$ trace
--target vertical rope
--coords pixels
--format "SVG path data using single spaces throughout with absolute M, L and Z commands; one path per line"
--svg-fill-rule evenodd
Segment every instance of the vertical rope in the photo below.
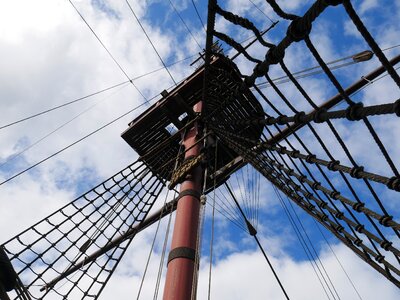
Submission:
M 205 212 L 206 199 L 204 198 L 207 197 L 203 194 L 201 197 L 201 205 L 199 221 L 197 238 L 196 243 L 195 269 L 192 286 L 192 291 L 191 300 L 195 300 L 197 297 L 197 287 L 199 275 L 199 265 L 201 257 L 201 253 L 202 237 L 203 228 Z
M 172 214 L 174 209 L 174 205 L 172 205 L 170 211 L 167 228 L 165 236 L 164 241 L 162 252 L 162 256 L 160 261 L 158 273 L 157 278 L 153 300 L 156 300 L 158 297 L 159 288 L 161 279 L 162 273 L 165 257 L 167 245 L 168 243 L 170 228 L 172 218 Z M 174 198 L 176 198 L 177 193 L 175 190 Z
M 313 219 L 315 225 L 318 229 L 325 242 L 328 246 L 330 250 L 334 256 L 336 261 L 337 261 L 344 273 L 354 290 L 360 300 L 363 300 L 358 290 L 342 264 L 337 256 L 330 243 L 321 229 L 321 225 Z
M 215 198 L 216 190 L 215 192 L 216 182 L 216 176 L 214 176 L 214 182 L 213 197 L 212 214 L 211 231 L 210 252 L 210 260 L 209 271 L 208 292 L 208 300 L 212 299 L 211 298 L 211 286 L 212 274 L 211 276 L 212 271 L 213 251 L 214 231 L 215 211 Z M 217 152 L 218 140 L 216 140 L 215 149 L 214 170 L 218 169 L 217 168 Z
M 135 299 L 139 300 L 140 296 L 143 286 L 144 282 L 147 272 L 149 264 L 152 254 L 154 247 L 161 222 L 163 211 L 164 213 L 165 206 L 169 193 L 170 190 L 168 188 L 164 201 L 163 208 L 158 221 L 156 230 L 149 253 L 146 263 L 145 269 L 142 278 L 138 293 L 137 298 Z
M 192 283 L 191 300 L 195 300 L 197 297 L 197 286 L 198 282 L 199 264 L 201 253 L 201 241 L 202 231 L 204 219 L 204 213 L 206 201 L 206 197 L 204 191 L 206 190 L 208 173 L 208 164 L 204 170 L 203 193 L 200 198 L 200 213 L 198 223 L 198 228 L 196 240 L 195 258 L 194 267 L 195 268 Z M 205 138 L 203 146 L 205 148 L 207 147 Z M 204 135 L 207 131 L 207 128 L 204 128 Z

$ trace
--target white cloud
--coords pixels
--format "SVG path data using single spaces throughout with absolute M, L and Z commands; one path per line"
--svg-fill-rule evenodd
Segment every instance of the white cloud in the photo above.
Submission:
M 213 265 L 211 298 L 220 299 L 285 299 L 280 289 L 260 252 L 256 251 L 241 253 L 235 253 Z M 308 262 L 296 262 L 285 256 L 275 257 L 270 255 L 270 260 L 283 283 L 290 297 L 298 299 L 322 299 L 326 297 Z M 376 277 L 375 273 L 351 253 L 343 246 L 336 245 L 334 250 L 357 288 L 363 299 L 376 299 L 381 297 L 385 299 L 397 299 L 399 293 L 395 286 L 387 283 L 383 277 Z M 321 259 L 342 299 L 354 299 L 358 298 L 332 253 L 324 250 L 322 254 Z M 208 290 L 208 267 L 206 262 L 201 268 L 198 299 L 206 299 L 206 294 Z M 375 284 L 369 284 L 372 280 Z
M 0 97 L 1 125 L 126 80 L 126 79 L 66 0 L 30 0 L 0 1 Z M 6 240 L 74 198 L 77 191 L 75 187 L 79 181 L 99 182 L 136 159 L 136 153 L 118 136 L 139 111 L 127 117 L 42 165 L 36 170 L 0 187 L 0 243 Z M 94 103 L 101 102 L 87 113 L 23 155 L 19 160 L 0 169 L 1 180 L 51 154 L 142 102 L 142 98 L 131 85 L 115 93 L 107 93 L 45 116 L 0 131 L 0 163 Z M 258 299 L 263 298 L 280 299 L 282 296 L 261 255 L 251 247 L 253 241 L 248 237 L 243 237 L 239 246 L 226 236 L 216 238 L 216 253 L 221 259 L 214 264 L 212 296 L 216 299 Z M 118 18 L 92 6 L 90 1 L 73 1 L 130 77 L 134 77 L 159 68 L 161 64 L 123 0 L 106 3 L 118 14 Z M 259 230 L 263 242 L 267 245 L 272 260 L 288 289 L 289 295 L 295 295 L 297 299 L 320 299 L 325 297 L 316 280 L 308 263 L 290 258 L 284 249 L 295 242 L 294 237 L 282 226 L 285 239 L 273 235 L 273 230 L 261 223 Z M 154 231 L 154 225 L 150 230 L 138 235 L 101 298 L 131 299 L 136 294 Z M 196 44 L 188 35 L 182 44 L 175 35 L 175 29 L 183 32 L 181 25 L 173 29 L 154 26 L 146 14 L 148 5 L 156 2 L 130 1 L 163 58 L 170 62 L 183 58 L 198 51 Z M 337 253 L 365 299 L 398 299 L 398 293 L 393 286 L 367 266 L 342 246 L 334 246 Z M 330 252 L 323 248 L 321 256 L 343 299 L 356 299 L 355 294 Z M 160 71 L 137 82 L 138 87 L 149 98 L 172 84 L 166 71 Z M 299 43 L 287 50 L 287 65 L 292 72 L 309 66 L 312 61 L 305 53 L 303 44 Z M 332 35 L 322 37 L 321 32 L 328 23 L 320 22 L 315 26 L 315 43 L 325 59 L 335 59 L 340 54 L 333 52 Z M 143 292 L 143 299 L 151 299 L 158 270 L 162 239 L 160 235 Z M 317 103 L 325 99 L 331 94 L 326 80 L 308 78 L 301 81 Z M 364 103 L 387 102 L 381 96 L 385 90 L 394 88 L 387 80 L 372 86 L 363 97 Z M 248 1 L 229 1 L 227 7 L 255 18 L 259 22 L 267 21 Z M 269 185 L 263 185 L 261 191 L 269 201 L 263 202 L 262 212 L 267 215 L 277 213 L 277 201 Z M 397 41 L 399 26 L 391 23 L 384 32 L 381 43 L 389 46 Z M 286 12 L 298 12 L 312 1 L 278 1 Z M 201 267 L 199 299 L 205 299 L 207 288 L 207 256 Z M 400 146 L 394 130 L 383 136 L 386 145 L 392 142 L 391 153 L 398 153 Z M 174 77 L 179 80 L 192 71 L 187 64 L 171 68 Z M 367 161 L 369 154 L 357 143 L 351 148 L 362 161 Z M 362 12 L 372 11 L 378 1 L 363 1 Z M 284 87 L 284 93 L 291 99 L 300 97 L 293 87 Z M 264 57 L 266 48 L 254 47 L 250 51 L 260 58 Z M 262 1 L 255 1 L 267 14 L 273 16 L 271 8 Z M 218 216 L 218 225 L 221 230 L 233 225 Z M 345 138 L 350 142 L 351 130 L 339 124 Z M 371 64 L 356 70 L 358 76 L 371 69 Z M 176 1 L 177 7 L 182 10 L 188 6 L 188 1 Z M 194 32 L 199 41 L 204 41 L 204 33 L 199 29 Z M 231 29 L 219 20 L 216 25 L 221 31 Z M 383 121 L 375 123 L 378 129 L 384 131 L 387 125 Z M 270 77 L 280 76 L 281 72 L 273 66 Z M 253 69 L 239 60 L 239 66 L 249 72 Z M 272 40 L 279 41 L 284 33 L 272 35 Z M 357 33 L 354 28 L 346 25 L 347 32 Z M 59 186 L 60 177 L 66 180 L 67 185 Z M 228 248 L 229 256 L 218 255 Z M 302 100 L 296 108 L 307 107 Z M 239 39 L 248 36 L 248 32 L 242 32 Z M 390 123 L 394 128 L 399 123 L 395 120 Z M 247 252 L 237 253 L 245 245 Z M 398 205 L 393 201 L 392 207 L 398 209 Z M 268 90 L 272 98 L 277 96 Z M 380 171 L 381 163 L 375 168 Z
M 379 1 L 375 0 L 365 0 L 364 2 L 363 0 L 360 6 L 360 13 L 362 14 L 372 9 L 377 7 L 379 5 Z

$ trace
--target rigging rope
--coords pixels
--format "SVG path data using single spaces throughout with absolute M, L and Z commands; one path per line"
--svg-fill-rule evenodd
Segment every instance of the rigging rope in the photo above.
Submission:
M 140 284 L 137 296 L 137 298 L 135 299 L 139 300 L 140 299 L 140 295 L 143 287 L 144 282 L 147 272 L 150 261 L 153 251 L 156 240 L 160 226 L 162 218 L 162 212 L 157 223 L 157 226 L 154 235 L 149 252 L 146 262 L 145 267 Z M 164 198 L 163 207 L 163 211 L 166 207 L 165 206 L 170 190 L 168 189 L 165 197 Z
M 315 225 L 318 229 L 325 242 L 328 246 L 331 252 L 334 256 L 340 267 L 344 273 L 347 279 L 350 283 L 355 292 L 360 300 L 362 300 L 363 299 L 360 294 L 354 283 L 341 262 L 335 252 L 330 243 L 323 232 L 320 227 L 321 225 L 319 224 L 313 219 Z
M 51 292 L 58 299 L 59 295 L 62 299 L 69 298 L 70 292 L 80 293 L 81 298 L 90 297 L 94 294 L 99 295 L 120 261 L 135 234 L 131 234 L 121 239 L 121 232 L 129 231 L 136 222 L 143 221 L 165 184 L 152 174 L 142 162 L 137 161 L 94 188 L 5 243 L 1 247 L 10 255 L 10 259 L 17 273 L 24 281 L 31 297 L 35 299 L 41 299 Z M 80 289 L 78 285 L 83 280 L 91 285 L 85 290 Z M 86 257 L 80 262 L 76 261 L 78 252 Z M 88 238 L 92 236 L 97 235 L 96 239 L 87 245 Z M 120 242 L 114 245 L 113 241 L 119 235 Z M 70 264 L 69 268 L 65 271 L 65 264 Z M 101 229 L 101 234 L 96 234 L 97 229 Z M 41 283 L 42 287 L 39 291 L 37 286 Z M 54 274 L 60 274 L 57 278 L 53 278 Z M 88 248 L 92 253 L 88 254 Z
M 211 228 L 210 249 L 209 269 L 208 286 L 208 300 L 212 299 L 211 298 L 211 289 L 212 273 L 213 253 L 214 233 L 215 227 L 214 229 L 215 215 L 215 202 L 216 196 L 215 198 L 216 192 L 216 176 L 214 176 L 213 183 L 214 188 L 213 191 L 213 203 L 212 207 L 211 224 Z M 217 170 L 218 146 L 218 140 L 215 141 L 214 166 L 214 170 Z
M 54 129 L 40 138 L 35 141 L 17 153 L 11 155 L 11 156 L 7 157 L 5 161 L 4 162 L 0 164 L 0 168 L 7 164 L 11 161 L 18 157 L 19 157 L 24 153 L 52 135 L 84 114 L 91 110 L 98 105 L 109 99 L 112 96 L 119 92 L 122 88 L 127 87 L 125 86 L 127 85 L 123 86 L 118 90 L 104 98 L 95 104 L 87 108 L 67 121 L 58 126 Z
M 202 27 L 206 33 L 206 28 L 204 23 L 200 15 L 196 5 L 194 1 L 195 0 L 191 0 L 193 6 L 195 10 L 197 16 L 202 26 Z
M 359 58 L 360 55 L 366 55 L 372 51 L 364 51 L 359 53 L 334 60 L 326 63 L 326 65 L 331 65 L 343 61 L 350 59 L 354 61 L 331 67 L 330 70 L 334 70 L 362 62 L 367 60 L 363 58 L 361 61 Z M 311 76 L 324 73 L 323 70 L 314 71 L 312 70 L 321 69 L 320 65 L 308 68 L 298 71 L 290 73 L 290 75 L 297 79 L 305 78 Z M 292 81 L 291 80 L 289 75 L 284 76 L 280 76 L 271 80 L 276 84 L 280 84 Z M 396 48 L 400 47 L 400 43 L 392 46 L 382 49 L 382 52 L 388 51 Z M 261 88 L 269 87 L 268 82 L 262 82 L 255 85 Z M 305 72 L 307 74 L 301 74 Z M 299 76 L 293 76 L 297 74 Z M 314 72 L 308 72 L 312 71 Z
M 318 281 L 320 284 L 328 300 L 329 299 L 330 299 L 329 295 L 322 281 L 318 272 L 317 272 L 315 260 L 312 259 L 311 254 L 309 248 L 302 235 L 296 223 L 295 222 L 291 213 L 287 206 L 282 197 L 275 186 L 273 184 L 273 188 L 276 195 L 289 221 L 304 252 L 307 257 L 310 264 Z
M 273 24 L 274 22 L 260 7 L 256 4 L 255 4 L 253 0 L 247 0 L 262 14 Z
M 169 2 L 175 12 L 178 16 L 181 21 L 186 29 L 201 51 L 202 49 L 201 45 L 199 43 L 194 35 L 186 23 L 179 12 L 176 8 L 172 1 L 173 0 L 169 0 Z
M 305 236 L 312 250 L 311 256 L 312 255 L 314 261 L 315 261 L 315 257 L 321 266 L 322 270 L 320 270 L 320 272 L 326 285 L 328 288 L 334 300 L 335 299 L 341 299 L 334 284 L 333 283 L 330 276 L 329 275 L 314 246 L 302 222 L 293 206 L 292 202 L 288 200 L 289 206 L 290 206 Z
M 164 70 L 164 67 L 161 67 L 148 72 L 130 79 L 130 80 L 125 81 L 103 89 L 98 91 L 76 99 L 67 102 L 56 106 L 28 116 L 6 124 L 1 126 L 0 125 L 0 130 L 2 129 L 28 120 L 39 116 L 75 103 L 91 97 L 102 93 L 115 88 L 126 84 L 136 80 L 147 76 L 155 73 L 159 71 Z M 193 58 L 199 54 L 194 54 L 174 62 L 168 65 L 168 67 L 175 65 Z
M 394 81 L 398 84 L 398 76 L 370 35 L 352 9 L 348 1 L 319 0 L 301 17 L 285 13 L 274 0 L 266 0 L 281 18 L 293 20 L 284 39 L 276 46 L 265 42 L 255 25 L 248 20 L 224 10 L 218 6 L 216 0 L 211 0 L 209 8 L 204 87 L 203 97 L 225 95 L 221 105 L 227 105 L 233 98 L 248 97 L 241 92 L 242 86 L 225 87 L 209 80 L 214 75 L 210 65 L 212 35 L 216 36 L 214 29 L 215 14 L 218 14 L 230 22 L 255 32 L 259 42 L 270 49 L 265 58 L 245 80 L 249 88 L 253 85 L 256 78 L 264 76 L 280 98 L 278 105 L 274 105 L 258 88 L 253 87 L 278 116 L 266 115 L 259 120 L 268 124 L 260 128 L 270 134 L 270 139 L 262 132 L 261 137 L 243 134 L 245 130 L 255 128 L 249 124 L 242 130 L 226 130 L 226 128 L 238 128 L 231 125 L 233 117 L 213 122 L 211 117 L 206 121 L 222 144 L 242 157 L 243 163 L 249 163 L 290 199 L 289 203 L 295 202 L 300 208 L 322 224 L 340 240 L 364 260 L 399 287 L 400 269 L 383 255 L 390 252 L 399 263 L 400 252 L 387 237 L 387 232 L 392 229 L 399 237 L 398 225 L 388 213 L 370 181 L 383 184 L 395 191 L 399 184 L 399 176 L 389 155 L 375 130 L 365 117 L 378 107 L 363 107 L 353 102 L 348 92 L 343 89 L 308 37 L 313 22 L 329 5 L 336 6 L 344 2 L 347 12 L 361 33 L 374 50 Z M 145 166 L 142 171 L 135 170 L 121 171 L 123 184 L 113 177 L 103 185 L 101 191 L 95 191 L 96 196 L 106 208 L 92 227 L 94 231 L 85 231 L 76 220 L 72 221 L 84 240 L 88 237 L 97 240 L 87 246 L 100 248 L 104 240 L 110 242 L 103 226 L 112 231 L 114 236 L 120 232 L 121 228 L 112 223 L 119 220 L 115 211 L 129 211 L 128 216 L 132 216 L 136 209 L 127 208 L 126 198 L 131 200 L 144 191 L 144 201 L 152 202 L 161 192 L 164 182 L 152 177 L 153 185 L 146 188 L 140 185 L 149 183 L 144 178 L 148 171 Z M 310 51 L 332 83 L 339 90 L 340 100 L 345 99 L 348 105 L 346 111 L 327 112 L 315 104 L 283 62 L 284 52 L 290 45 L 301 40 L 305 41 Z M 380 157 L 384 157 L 395 176 L 390 178 L 385 176 L 366 172 L 353 156 L 346 142 L 330 120 L 344 115 L 351 122 L 362 120 L 380 150 Z M 267 72 L 272 64 L 280 66 L 306 101 L 314 110 L 311 119 L 296 108 L 297 102 L 291 101 L 276 85 Z M 240 195 L 245 204 L 244 211 L 235 200 L 249 232 L 255 239 L 287 299 L 287 295 L 262 246 L 256 235 L 255 221 L 257 214 L 248 207 L 258 207 L 253 195 L 248 195 L 239 188 Z M 101 285 L 100 292 L 111 275 L 131 240 L 123 245 L 119 244 L 106 261 L 91 261 L 101 268 L 100 273 L 89 278 Z M 340 146 L 352 166 L 341 165 L 335 158 L 337 154 L 318 132 L 310 122 L 319 123 L 324 120 L 335 138 L 336 146 Z M 40 276 L 33 281 L 41 280 L 52 291 L 67 298 L 83 277 L 72 280 L 74 274 L 65 281 L 74 285 L 66 295 L 54 286 L 59 280 L 48 282 Z M 157 161 L 160 151 L 174 138 L 174 134 L 160 145 L 156 145 L 146 154 L 148 159 Z M 309 149 L 309 143 L 302 139 L 304 133 L 296 134 L 299 125 L 305 123 L 315 145 Z M 398 114 L 398 104 L 379 106 L 380 114 Z M 63 234 L 58 223 L 50 218 L 41 221 L 59 234 Z M 339 297 L 329 277 L 327 281 L 321 269 L 321 275 L 333 298 Z M 255 180 L 249 174 L 249 169 L 242 169 L 240 174 L 234 175 L 239 183 L 239 175 L 243 181 Z M 16 252 L 12 259 L 34 273 L 35 269 L 23 261 Z M 287 117 L 279 111 L 283 102 L 294 113 L 294 117 Z M 212 208 L 212 220 L 213 226 L 216 207 L 216 177 L 214 176 L 214 194 Z M 210 263 L 209 288 L 211 285 L 211 276 L 214 229 L 212 225 L 212 241 L 210 245 Z M 331 171 L 338 171 L 343 181 L 336 182 L 336 177 L 330 178 L 333 173 L 325 173 L 321 165 Z M 365 183 L 370 193 L 367 197 L 357 189 L 357 183 Z M 173 169 L 168 161 L 160 169 L 161 178 Z M 384 214 L 379 214 L 365 206 L 364 202 L 381 208 Z M 26 249 L 30 243 L 21 241 L 19 236 L 11 241 Z M 63 218 L 72 219 L 65 207 L 56 213 Z M 93 211 L 98 211 L 97 203 L 92 198 L 84 196 L 85 201 L 93 205 Z M 72 206 L 75 215 L 83 212 L 79 208 L 80 202 L 76 201 Z M 43 266 L 41 253 L 35 253 L 35 261 Z M 33 234 L 39 233 L 37 224 L 27 230 Z M 74 263 L 76 259 L 71 255 L 65 257 L 67 263 Z M 127 217 L 122 221 L 125 226 L 132 226 L 131 220 Z M 103 281 L 100 276 L 104 270 L 111 274 Z M 115 257 L 117 262 L 109 269 L 107 264 Z M 118 187 L 112 192 L 108 184 L 114 182 Z M 81 290 L 85 297 L 95 297 L 87 291 Z M 125 203 L 106 203 L 110 199 L 115 199 Z M 71 274 L 72 267 L 61 275 L 66 277 Z M 47 235 L 43 234 L 39 239 L 48 242 Z M 64 253 L 57 249 L 60 259 L 64 259 Z M 318 256 L 306 232 L 303 228 L 308 241 Z M 133 222 L 138 221 L 143 214 L 139 213 Z M 242 99 L 243 104 L 248 105 L 249 99 Z M 281 137 L 276 139 L 271 128 Z M 316 158 L 322 153 L 329 158 Z M 375 199 L 374 203 L 367 202 L 371 196 Z M 308 248 L 306 240 L 301 234 L 304 245 Z M 221 77 L 215 77 L 213 81 L 220 82 Z M 339 193 L 347 187 L 345 191 L 346 197 Z M 290 131 L 289 135 L 281 135 L 286 130 Z M 46 270 L 56 271 L 50 265 Z M 134 179 L 126 180 L 133 173 Z M 213 88 L 227 89 L 222 92 Z M 88 215 L 83 214 L 88 220 L 92 212 Z M 253 189 L 253 184 L 245 187 Z M 362 215 L 358 218 L 354 211 Z M 83 261 L 81 269 L 87 264 Z M 362 237 L 368 237 L 364 243 Z M 308 254 L 313 257 L 310 248 Z M 123 251 L 120 257 L 117 251 Z M 299 153 L 302 148 L 306 153 Z M 232 198 L 236 198 L 232 190 Z M 334 186 L 340 186 L 340 191 Z M 367 201 L 361 201 L 365 196 Z
M 284 295 L 287 300 L 289 300 L 289 297 L 276 272 L 271 263 L 260 242 L 257 236 L 257 232 L 252 225 L 247 219 L 235 196 L 227 183 L 225 181 L 225 184 L 240 212 L 246 223 L 248 227 L 248 231 L 251 236 L 253 236 L 258 246 L 269 266 Z
M 143 98 L 147 101 L 149 101 L 147 99 L 135 84 L 133 83 L 128 75 L 122 67 L 111 53 L 105 45 L 101 40 L 94 30 L 89 24 L 84 17 L 77 8 L 72 1 L 73 0 L 68 0 L 69 2 L 80 17 L 87 26 L 98 41 L 114 62 L 125 76 L 128 80 Z
M 127 1 L 129 0 L 125 0 L 125 1 L 127 4 L 134 17 L 138 23 L 141 29 L 145 35 L 148 41 L 157 55 L 168 74 L 176 86 L 177 84 L 177 83 L 171 73 L 155 46 L 140 21 L 129 2 Z
M 171 223 L 173 211 L 173 207 L 172 205 L 170 210 L 167 227 L 165 235 L 164 242 L 162 250 L 162 254 L 160 262 L 159 267 L 155 289 L 155 293 L 153 299 L 153 300 L 157 300 L 158 298 L 159 289 L 161 280 L 162 273 L 164 265 L 165 256 L 167 247 Z M 175 190 L 174 199 L 176 198 L 178 193 Z
M 156 95 L 145 102 L 131 109 L 114 119 L 86 135 L 82 137 L 70 144 L 41 160 L 35 163 L 21 171 L 9 177 L 1 182 L 0 181 L 0 186 L 14 179 L 28 171 L 32 169 L 54 157 L 68 149 L 74 146 L 84 140 L 100 131 L 105 128 L 118 121 L 124 117 L 135 111 L 141 107 L 147 104 L 158 96 L 159 95 Z
M 62 104 L 48 109 L 46 109 L 40 112 L 17 120 L 6 124 L 1 126 L 0 125 L 0 130 L 22 122 L 39 116 L 50 112 L 69 105 L 80 101 L 88 98 L 102 93 L 115 88 L 126 84 L 130 82 L 129 81 L 125 81 L 106 88 L 96 92 L 90 94 Z

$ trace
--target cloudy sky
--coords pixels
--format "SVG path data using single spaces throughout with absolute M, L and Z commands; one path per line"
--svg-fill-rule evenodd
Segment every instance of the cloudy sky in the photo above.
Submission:
M 48 109 L 124 82 L 129 78 L 142 77 L 113 89 L 40 116 L 0 129 L 0 183 L 138 106 L 142 106 L 104 129 L 29 171 L 0 186 L 0 244 L 136 160 L 136 154 L 120 137 L 129 122 L 156 100 L 161 91 L 170 88 L 195 70 L 190 64 L 204 46 L 205 34 L 192 2 L 187 0 L 171 0 L 190 29 L 190 35 L 168 0 L 129 1 L 168 69 L 168 74 L 124 0 L 78 0 L 72 1 L 120 66 L 107 53 L 68 0 L 0 0 L 0 127 Z M 213 299 L 284 299 L 254 241 L 223 216 L 217 213 L 211 295 Z M 265 180 L 261 179 L 260 197 L 259 236 L 292 299 L 323 299 L 327 298 L 288 221 L 273 189 Z M 360 260 L 327 232 L 321 229 L 329 241 L 328 245 L 313 221 L 297 209 L 323 263 L 341 299 L 360 299 L 339 263 L 344 267 L 362 299 L 398 299 L 400 295 L 396 287 Z M 313 26 L 312 40 L 326 61 L 332 61 L 369 49 L 340 7 L 327 10 Z M 136 297 L 155 230 L 154 226 L 146 232 L 137 236 L 103 294 L 102 299 L 130 299 Z M 400 30 L 400 1 L 352 1 L 382 49 L 398 45 Z M 374 147 L 368 148 L 361 134 L 354 135 L 354 131 L 338 121 L 337 126 L 360 163 L 390 177 L 387 166 Z M 263 0 L 219 0 L 224 8 L 251 18 L 263 30 L 279 18 Z M 400 94 L 390 78 L 385 77 L 354 96 L 355 100 L 370 104 L 391 102 L 399 98 Z M 386 123 L 377 118 L 374 123 L 396 165 L 400 166 L 400 145 L 395 131 L 400 129 L 398 118 L 389 118 Z M 162 222 L 141 298 L 149 299 L 153 296 L 167 220 Z M 203 253 L 199 280 L 198 299 L 206 299 L 208 284 L 210 221 L 211 208 L 207 206 Z M 287 50 L 285 61 L 292 73 L 316 65 L 301 42 Z M 337 93 L 324 77 L 318 75 L 301 81 L 318 104 Z M 367 62 L 342 69 L 337 74 L 345 87 L 379 65 L 377 58 Z M 283 9 L 301 15 L 313 1 L 280 0 Z M 233 27 L 218 18 L 215 28 L 236 36 L 239 42 L 252 34 Z M 398 194 L 381 191 L 393 215 L 400 215 Z M 288 23 L 281 21 L 267 37 L 276 44 L 284 36 Z M 248 74 L 254 66 L 240 58 L 236 61 L 243 73 Z M 265 48 L 256 45 L 248 51 L 259 59 L 265 55 Z M 202 20 L 206 20 L 206 1 L 195 1 Z M 283 90 L 290 99 L 297 98 L 296 90 L 288 85 Z M 271 68 L 271 77 L 276 78 L 284 74 L 277 68 Z M 390 58 L 399 53 L 398 47 L 384 52 Z M 347 162 L 342 152 L 333 150 L 342 161 Z M 310 110 L 307 106 L 299 101 L 298 109 Z M 328 134 L 322 126 L 318 131 L 322 134 Z M 225 47 L 226 53 L 232 55 L 233 51 Z

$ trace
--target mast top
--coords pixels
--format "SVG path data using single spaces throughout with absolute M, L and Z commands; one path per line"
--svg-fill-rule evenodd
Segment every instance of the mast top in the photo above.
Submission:
M 185 131 L 185 125 L 200 116 L 193 112 L 192 107 L 202 99 L 204 72 L 204 66 L 202 66 L 169 92 L 165 90 L 161 92 L 162 98 L 135 119 L 129 123 L 129 128 L 122 133 L 122 137 L 141 157 L 151 170 L 162 178 L 170 181 L 172 172 L 180 147 L 181 134 Z M 202 116 L 202 121 L 207 122 L 222 124 L 227 131 L 236 133 L 240 132 L 242 136 L 258 141 L 264 126 L 257 124 L 240 125 L 240 121 L 259 119 L 264 116 L 263 108 L 251 91 L 247 87 L 243 87 L 243 82 L 239 72 L 234 64 L 227 58 L 219 53 L 212 58 L 209 71 L 210 81 L 206 95 L 207 99 L 205 111 L 209 113 Z M 220 147 L 217 159 L 218 163 L 216 171 L 223 168 L 222 172 L 217 173 L 220 181 L 230 174 L 235 166 L 227 167 L 225 166 L 237 157 L 238 153 L 227 147 Z M 209 172 L 211 176 L 215 172 Z

